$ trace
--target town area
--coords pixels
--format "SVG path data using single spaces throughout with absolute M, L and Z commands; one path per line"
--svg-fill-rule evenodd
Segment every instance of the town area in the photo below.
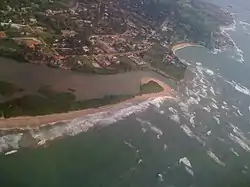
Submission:
M 159 1 L 107 0 L 81 0 L 77 1 L 61 0 L 48 1 L 36 0 L 25 1 L 5 0 L 0 7 L 0 55 L 4 57 L 12 58 L 19 61 L 46 65 L 50 67 L 61 68 L 67 70 L 74 70 L 87 73 L 108 74 L 148 69 L 155 70 L 160 69 L 170 66 L 179 69 L 185 70 L 186 66 L 172 53 L 171 46 L 176 39 L 168 36 L 173 34 L 174 21 L 167 17 L 170 13 L 171 9 L 166 6 L 159 5 Z

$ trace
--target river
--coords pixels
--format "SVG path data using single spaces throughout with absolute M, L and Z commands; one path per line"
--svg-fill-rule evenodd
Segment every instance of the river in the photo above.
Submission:
M 130 72 L 113 75 L 97 75 L 85 74 L 78 72 L 66 71 L 66 70 L 51 68 L 44 66 L 26 63 L 19 63 L 13 60 L 4 58 L 0 58 L 0 80 L 12 83 L 24 89 L 23 93 L 24 92 L 29 94 L 36 91 L 40 88 L 44 86 L 50 86 L 50 88 L 60 92 L 66 92 L 70 89 L 73 89 L 77 100 L 84 100 L 104 97 L 106 95 L 120 95 L 124 94 L 131 95 L 135 94 L 139 92 L 140 84 L 140 80 L 142 76 L 146 76 L 148 74 L 144 73 Z
M 0 154 L 0 186 L 17 187 L 48 187 L 89 186 L 93 187 L 107 186 L 111 187 L 124 186 L 151 187 L 156 186 L 179 187 L 189 186 L 196 187 L 214 187 L 229 186 L 244 187 L 250 186 L 250 124 L 249 119 L 250 107 L 250 55 L 249 51 L 250 35 L 250 3 L 245 0 L 236 1 L 224 1 L 216 2 L 225 7 L 232 5 L 231 11 L 235 13 L 236 27 L 223 31 L 235 41 L 235 48 L 212 52 L 203 48 L 189 47 L 177 52 L 178 56 L 190 64 L 185 77 L 185 81 L 178 86 L 177 101 L 170 101 L 160 98 L 134 105 L 129 103 L 122 108 L 110 111 L 104 115 L 100 114 L 81 119 L 79 123 L 96 124 L 103 124 L 91 128 L 87 128 L 86 132 L 71 136 L 52 142 L 48 147 L 35 149 L 31 148 L 19 149 L 17 153 L 6 156 Z M 0 138 L 2 144 L 9 138 L 9 146 L 18 147 L 16 138 L 11 137 Z M 37 135 L 45 134 L 48 132 L 32 132 Z M 60 131 L 60 127 L 52 132 Z

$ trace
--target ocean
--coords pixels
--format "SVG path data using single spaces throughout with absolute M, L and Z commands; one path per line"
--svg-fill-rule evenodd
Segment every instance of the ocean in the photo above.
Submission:
M 23 135 L 14 134 L 0 137 L 0 151 L 7 147 L 19 150 L 15 153 L 8 155 L 0 154 L 0 186 L 7 187 L 64 187 L 73 186 L 110 187 L 114 186 L 149 187 L 161 186 L 168 187 L 216 187 L 227 186 L 246 187 L 250 186 L 250 72 L 250 55 L 249 51 L 250 33 L 250 2 L 243 0 L 234 1 L 224 0 L 216 3 L 234 13 L 235 24 L 227 28 L 222 28 L 222 32 L 227 35 L 234 41 L 235 46 L 232 50 L 227 48 L 211 51 L 201 47 L 188 47 L 177 52 L 179 57 L 189 64 L 184 81 L 178 86 L 176 100 L 170 100 L 166 98 L 158 98 L 140 103 L 128 103 L 118 108 L 113 108 L 108 111 L 76 119 L 70 123 L 56 126 L 50 129 L 31 130 L 30 135 L 40 140 L 58 139 L 50 143 L 47 147 L 17 149 L 21 146 L 19 141 Z

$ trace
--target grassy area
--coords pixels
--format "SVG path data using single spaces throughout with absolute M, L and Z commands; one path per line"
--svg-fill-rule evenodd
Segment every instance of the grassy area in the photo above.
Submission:
M 165 57 L 168 51 L 158 43 L 156 43 L 146 52 L 145 53 L 143 57 L 143 60 L 149 63 L 153 69 L 159 70 L 163 72 L 170 77 L 176 80 L 180 80 L 184 78 L 185 72 L 186 69 L 184 68 L 179 67 L 176 65 L 172 63 L 166 62 Z M 175 61 L 179 61 L 179 58 L 178 60 Z
M 143 61 L 144 60 L 151 63 L 151 65 L 156 66 L 161 63 L 165 56 L 167 51 L 166 50 L 166 49 L 162 47 L 159 43 L 155 43 L 147 52 L 146 51 L 143 57 Z
M 20 47 L 14 40 L 10 39 L 1 39 L 0 42 L 0 49 L 5 48 L 14 50 L 18 50 L 17 51 L 21 49 Z
M 22 47 L 17 44 L 14 40 L 10 39 L 0 39 L 0 56 L 14 59 L 14 60 L 26 62 L 27 61 L 24 57 L 24 51 Z
M 12 96 L 14 93 L 22 91 L 22 89 L 14 85 L 14 84 L 2 81 L 0 81 L 0 95 L 5 96 Z
M 114 104 L 128 99 L 133 97 L 132 95 L 106 96 L 102 98 L 97 99 L 93 99 L 81 101 L 76 101 L 74 94 L 68 92 L 58 93 L 51 90 L 47 87 L 43 87 L 38 90 L 39 95 L 27 95 L 4 103 L 0 103 L 0 113 L 3 113 L 4 117 L 9 118 L 9 117 L 22 116 L 28 115 L 29 116 L 45 115 L 46 114 L 61 113 L 76 110 L 91 108 L 95 108 L 106 105 L 110 104 Z
M 154 81 L 148 81 L 150 82 L 141 85 L 140 88 L 140 95 L 144 94 L 157 93 L 164 91 L 164 90 L 159 84 Z
M 136 65 L 129 57 L 125 56 L 120 56 L 122 57 L 118 57 L 120 61 L 120 63 L 118 67 L 117 67 L 119 71 L 127 71 L 138 70 L 138 69 Z
M 52 90 L 48 87 L 41 87 L 38 91 L 39 95 L 27 95 L 4 103 L 0 103 L 0 113 L 3 113 L 4 117 L 9 118 L 9 117 L 24 116 L 26 115 L 31 116 L 43 115 L 47 114 L 60 113 L 76 110 L 91 108 L 95 108 L 111 104 L 115 104 L 132 98 L 135 96 L 133 95 L 107 95 L 102 98 L 94 99 L 79 101 L 76 100 L 74 94 L 70 92 L 59 93 Z M 164 89 L 154 81 L 151 81 L 147 83 L 140 86 L 140 93 L 137 95 L 160 92 Z M 9 92 L 14 89 L 11 87 L 13 89 L 9 89 Z

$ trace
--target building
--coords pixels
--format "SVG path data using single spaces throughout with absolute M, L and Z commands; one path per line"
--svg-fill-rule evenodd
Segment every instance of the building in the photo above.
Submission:
M 0 39 L 7 37 L 6 33 L 4 31 L 0 31 Z
M 15 38 L 16 42 L 23 45 L 27 46 L 28 48 L 35 49 L 35 46 L 41 44 L 41 41 L 35 38 Z

